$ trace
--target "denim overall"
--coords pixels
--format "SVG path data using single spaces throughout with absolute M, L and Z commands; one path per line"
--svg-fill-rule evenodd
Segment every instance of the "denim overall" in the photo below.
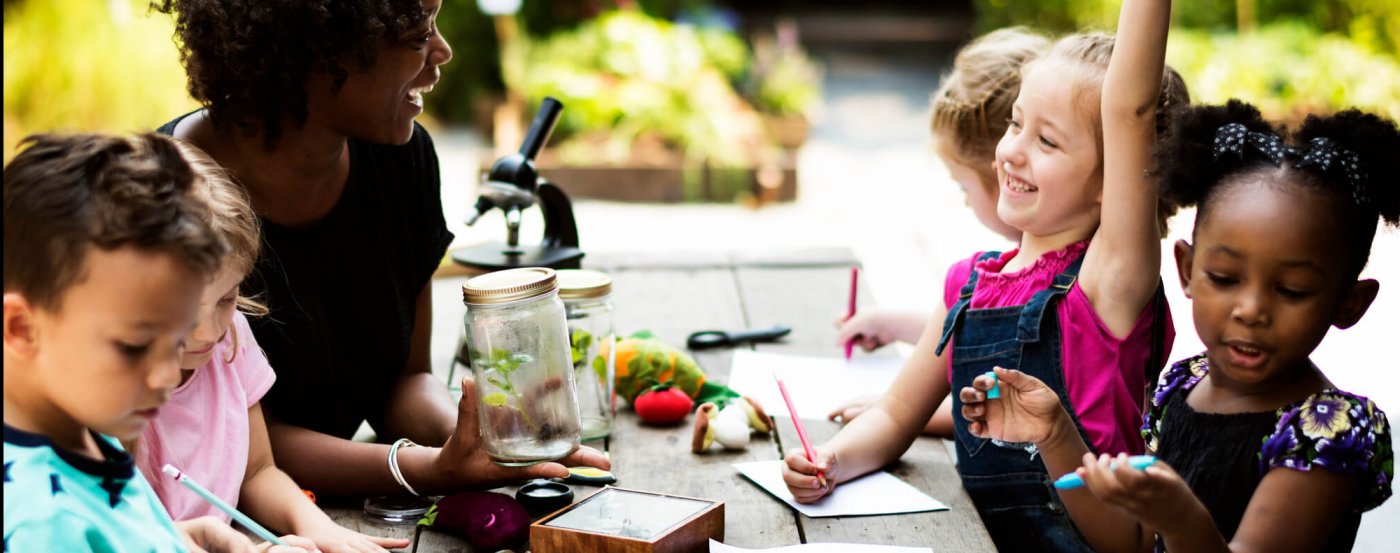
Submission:
M 979 438 L 970 434 L 967 421 L 960 416 L 962 403 L 957 392 L 994 367 L 1013 368 L 1040 379 L 1056 393 L 1086 444 L 1091 444 L 1067 396 L 1061 364 L 1061 333 L 1054 305 L 1074 284 L 1083 259 L 1082 255 L 1055 277 L 1052 287 L 1036 292 L 1026 305 L 987 309 L 968 309 L 978 277 L 975 265 L 958 299 L 949 310 L 936 351 L 939 355 L 955 335 L 951 381 L 955 439 L 961 479 L 1000 553 L 1043 552 L 1092 552 L 1072 523 L 1033 444 L 1017 444 Z M 977 261 L 998 258 L 1000 252 L 986 252 Z

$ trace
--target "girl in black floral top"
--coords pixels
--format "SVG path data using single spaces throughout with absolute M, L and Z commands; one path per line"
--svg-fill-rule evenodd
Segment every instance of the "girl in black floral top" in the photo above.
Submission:
M 1158 173 L 1167 201 L 1199 207 L 1191 243 L 1179 241 L 1175 248 L 1182 287 L 1192 302 L 1193 320 L 1207 352 L 1177 363 L 1164 372 L 1148 406 L 1142 435 L 1159 461 L 1143 470 L 1129 468 L 1126 458 L 1092 457 L 1052 390 L 1018 371 L 997 369 L 1002 399 L 985 400 L 994 380 L 984 376 L 959 392 L 974 434 L 1015 442 L 1034 442 L 1051 474 L 1078 472 L 1086 487 L 1060 493 L 1071 516 L 1088 542 L 1101 552 L 1350 551 L 1362 513 L 1389 498 L 1394 471 L 1389 426 L 1384 414 L 1368 398 L 1336 389 L 1308 358 L 1330 328 L 1354 326 L 1374 300 L 1380 284 L 1358 277 L 1368 258 L 1378 218 L 1395 227 L 1400 222 L 1400 131 L 1393 122 L 1352 110 L 1325 117 L 1309 117 L 1288 143 L 1250 106 L 1234 101 L 1224 106 L 1191 108 L 1180 114 L 1158 154 Z

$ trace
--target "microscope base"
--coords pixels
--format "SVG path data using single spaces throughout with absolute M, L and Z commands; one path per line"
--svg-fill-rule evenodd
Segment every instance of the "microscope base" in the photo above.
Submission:
M 508 246 L 501 242 L 488 242 L 456 251 L 452 255 L 453 261 L 475 272 L 485 273 L 499 270 L 523 267 L 548 267 L 558 269 L 580 268 L 584 252 L 577 248 L 567 247 L 518 246 L 515 250 L 521 253 L 515 254 L 507 254 Z

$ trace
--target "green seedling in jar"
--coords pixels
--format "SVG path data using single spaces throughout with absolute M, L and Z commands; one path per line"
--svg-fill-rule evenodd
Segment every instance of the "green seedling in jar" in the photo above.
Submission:
M 587 360 L 588 352 L 594 341 L 594 337 L 585 330 L 576 328 L 571 330 L 570 335 L 572 363 L 577 368 L 582 368 L 590 364 Z M 600 353 L 592 358 L 591 365 L 595 372 L 599 381 L 604 382 L 606 378 L 606 361 Z
M 505 407 L 519 412 L 523 421 L 534 431 L 538 433 L 541 428 L 532 419 L 527 411 L 520 406 L 524 404 L 524 398 L 521 390 L 517 388 L 510 375 L 523 366 L 534 361 L 533 356 L 523 353 L 514 353 L 501 349 L 493 349 L 489 357 L 475 357 L 473 361 L 486 369 L 486 381 L 499 390 L 483 396 L 483 402 L 490 407 Z M 513 395 L 515 402 L 510 401 Z
M 575 367 L 580 367 L 585 360 L 589 349 L 593 343 L 593 336 L 585 330 L 577 328 L 573 328 L 570 333 L 571 351 L 572 362 Z

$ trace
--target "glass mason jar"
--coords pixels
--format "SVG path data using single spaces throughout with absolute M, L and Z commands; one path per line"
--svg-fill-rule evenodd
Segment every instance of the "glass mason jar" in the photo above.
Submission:
M 523 466 L 564 458 L 580 446 L 580 424 L 563 301 L 559 298 L 556 272 L 547 268 L 522 268 L 495 272 L 473 278 L 462 287 L 467 310 L 465 320 L 470 364 L 475 376 L 481 432 L 485 452 L 496 463 L 508 466 Z
M 602 344 L 611 344 L 614 336 L 610 298 L 612 286 L 610 276 L 597 271 L 569 269 L 557 271 L 560 287 L 559 295 L 564 301 L 572 351 L 572 361 L 580 411 L 583 441 L 599 439 L 609 436 L 615 408 L 614 382 L 615 368 L 615 348 L 609 347 L 605 355 L 600 354 Z

